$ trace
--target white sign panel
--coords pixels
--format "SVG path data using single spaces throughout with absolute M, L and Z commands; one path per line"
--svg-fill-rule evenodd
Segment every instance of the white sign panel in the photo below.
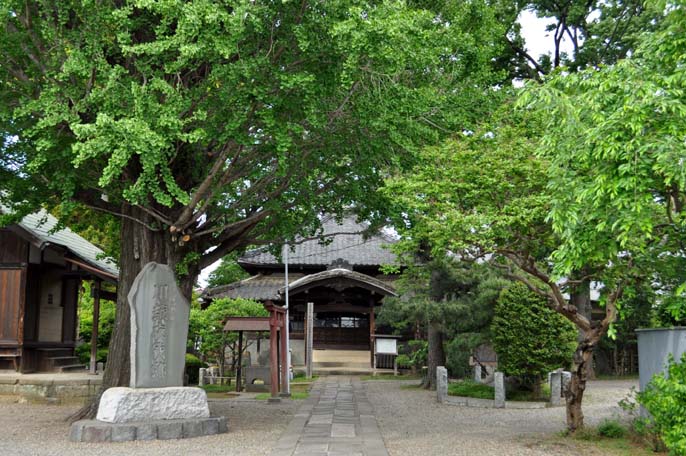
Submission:
M 376 346 L 376 353 L 381 354 L 390 354 L 397 355 L 397 339 L 393 339 L 375 338 Z

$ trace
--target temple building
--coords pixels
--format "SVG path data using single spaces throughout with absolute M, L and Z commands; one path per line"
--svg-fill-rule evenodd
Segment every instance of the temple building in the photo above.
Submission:
M 318 351 L 346 353 L 349 359 L 351 353 L 369 365 L 373 335 L 376 330 L 375 315 L 386 296 L 396 296 L 394 282 L 398 276 L 382 274 L 381 268 L 385 265 L 399 266 L 397 257 L 389 248 L 395 241 L 390 235 L 369 232 L 367 224 L 356 222 L 353 217 L 346 217 L 339 224 L 332 216 L 323 220 L 323 233 L 316 239 L 302 240 L 291 245 L 288 255 L 289 328 L 292 364 L 296 366 L 304 364 L 305 338 L 305 316 L 308 303 L 313 303 L 313 346 L 316 360 Z M 206 290 L 202 297 L 205 302 L 220 298 L 245 298 L 265 302 L 269 301 L 281 306 L 285 305 L 286 285 L 284 263 L 264 248 L 248 252 L 238 260 L 239 265 L 252 276 L 235 283 Z M 260 359 L 260 364 L 266 363 L 267 353 L 255 351 L 258 344 L 253 344 L 251 355 Z
M 82 280 L 93 281 L 92 290 L 97 293 L 94 301 L 97 307 L 100 298 L 114 300 L 116 294 L 99 289 L 102 282 L 107 282 L 115 286 L 118 279 L 118 269 L 114 263 L 104 258 L 101 250 L 67 228 L 57 229 L 58 220 L 45 210 L 25 216 L 19 223 L 0 228 L 0 370 L 10 368 L 20 372 L 84 370 L 85 365 L 79 363 L 74 351 L 78 341 L 78 329 L 77 310 Z M 93 343 L 91 365 L 91 371 L 95 370 L 94 349 L 97 332 L 92 335 Z

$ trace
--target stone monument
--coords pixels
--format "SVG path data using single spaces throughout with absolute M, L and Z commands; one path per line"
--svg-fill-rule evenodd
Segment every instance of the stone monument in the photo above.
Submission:
M 131 366 L 130 387 L 109 388 L 102 394 L 96 420 L 86 420 L 73 423 L 71 431 L 71 439 L 77 441 L 115 441 L 184 438 L 227 432 L 225 417 L 210 418 L 206 392 L 201 388 L 183 387 L 185 353 L 190 306 L 178 288 L 173 271 L 168 266 L 151 262 L 144 267 L 135 279 L 128 296 L 128 300 L 131 311 Z

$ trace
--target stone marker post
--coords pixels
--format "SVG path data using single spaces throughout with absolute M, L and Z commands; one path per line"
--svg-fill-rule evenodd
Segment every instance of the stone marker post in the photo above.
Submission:
M 312 379 L 313 361 L 313 302 L 307 302 L 306 325 L 306 333 L 307 337 L 306 344 L 306 357 L 307 361 L 306 368 L 306 376 L 308 379 Z
M 448 374 L 447 369 L 443 366 L 438 366 L 436 370 L 437 380 L 436 378 L 437 392 L 437 400 L 439 403 L 443 403 L 448 394 Z
M 552 372 L 550 375 L 550 405 L 557 406 L 561 404 L 562 382 L 562 372 Z
M 504 374 L 501 372 L 495 372 L 494 375 L 495 401 L 495 408 L 505 408 L 506 396 L 505 391 Z
M 474 381 L 478 383 L 482 383 L 482 366 L 478 363 L 477 362 L 474 366 Z
M 115 441 L 183 438 L 227 432 L 226 417 L 210 418 L 206 392 L 198 387 L 183 387 L 187 333 L 190 307 L 177 285 L 173 271 L 169 266 L 152 262 L 145 265 L 132 284 L 128 299 L 131 310 L 131 365 L 130 388 L 116 387 L 105 390 L 101 396 L 96 421 L 82 420 L 72 424 L 70 438 L 75 441 Z

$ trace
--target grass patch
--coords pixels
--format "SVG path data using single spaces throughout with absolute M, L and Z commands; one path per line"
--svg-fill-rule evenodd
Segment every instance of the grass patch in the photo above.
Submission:
M 507 391 L 506 396 L 506 400 L 513 401 L 540 402 L 548 402 L 550 399 L 550 388 L 548 384 L 544 382 L 541 386 L 540 396 L 536 396 L 533 391 L 519 390 Z
M 421 378 L 421 377 L 417 375 L 405 374 L 396 376 L 392 374 L 380 374 L 378 375 L 368 375 L 360 377 L 362 381 L 375 381 L 384 380 L 382 381 L 391 380 L 417 380 Z
M 454 396 L 468 397 L 482 399 L 494 399 L 495 392 L 492 386 L 487 385 L 468 380 L 455 383 L 450 383 L 448 387 L 448 394 Z M 521 390 L 507 391 L 506 398 L 507 401 L 523 401 L 527 402 L 548 401 L 550 396 L 549 385 L 543 385 L 541 391 L 542 397 L 536 397 L 532 391 Z
M 306 375 L 302 374 L 297 374 L 291 381 L 291 383 L 307 383 L 315 381 L 319 376 L 317 375 L 313 375 L 311 379 L 307 379 Z
M 560 434 L 559 439 L 570 440 L 580 447 L 581 453 L 585 450 L 591 450 L 600 451 L 600 454 L 630 456 L 642 456 L 655 455 L 656 453 L 649 443 L 643 437 L 632 431 L 617 420 L 605 420 L 596 428 L 585 428 L 578 431 L 571 436 L 564 432 Z
M 208 393 L 218 393 L 235 391 L 236 386 L 234 385 L 222 385 L 216 384 L 214 385 L 204 385 L 199 387 L 203 389 Z
M 470 381 L 463 381 L 456 383 L 450 383 L 448 386 L 448 394 L 454 396 L 469 397 L 483 399 L 494 399 L 494 388 L 490 386 Z
M 309 392 L 307 391 L 291 391 L 291 395 L 290 399 L 295 400 L 303 400 L 308 398 L 309 396 Z M 260 400 L 266 400 L 270 398 L 272 394 L 268 393 L 260 393 L 255 396 L 255 399 Z

